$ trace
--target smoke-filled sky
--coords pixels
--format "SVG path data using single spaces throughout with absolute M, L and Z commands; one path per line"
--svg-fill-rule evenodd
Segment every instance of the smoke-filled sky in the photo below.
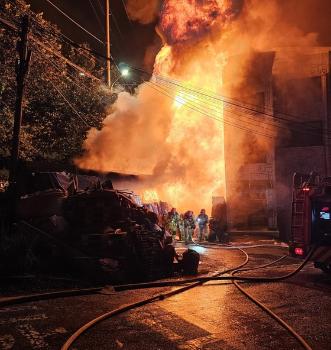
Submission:
M 211 196 L 227 196 L 227 179 L 236 177 L 240 168 L 245 162 L 247 143 L 243 139 L 235 158 L 225 164 L 225 138 L 239 140 L 238 131 L 242 126 L 234 115 L 224 117 L 222 104 L 203 96 L 194 94 L 189 87 L 193 86 L 213 94 L 242 97 L 247 93 L 254 94 L 254 87 L 244 88 L 241 83 L 247 80 L 247 73 L 253 52 L 272 50 L 277 47 L 319 45 L 320 35 L 312 30 L 306 31 L 303 26 L 304 20 L 291 21 L 288 17 L 295 9 L 294 3 L 279 7 L 279 0 L 206 0 L 202 1 L 180 0 L 167 0 L 160 6 L 160 0 L 127 0 L 127 10 L 131 18 L 143 24 L 157 22 L 157 30 L 163 45 L 153 45 L 156 54 L 152 80 L 139 86 L 134 96 L 121 92 L 109 113 L 101 130 L 91 129 L 84 144 L 85 154 L 76 161 L 80 167 L 102 171 L 114 171 L 142 175 L 139 191 L 157 194 L 161 198 L 181 209 L 189 208 L 209 207 Z M 223 73 L 228 66 L 229 58 L 240 55 L 240 59 L 229 79 L 224 79 Z M 269 141 L 260 137 L 257 142 L 264 150 L 272 147 Z M 224 125 L 229 123 L 237 128 L 225 133 Z M 262 120 L 249 128 L 257 132 Z M 176 81 L 182 82 L 180 86 L 172 83 Z M 154 62 L 154 56 L 149 62 Z
M 227 196 L 227 179 L 236 178 L 241 165 L 245 164 L 250 144 L 239 136 L 238 129 L 241 125 L 233 114 L 230 120 L 225 116 L 222 103 L 192 92 L 190 85 L 212 94 L 243 97 L 247 92 L 254 93 L 254 87 L 244 88 L 241 83 L 246 80 L 252 53 L 270 51 L 277 47 L 331 45 L 330 26 L 328 22 L 331 8 L 330 0 L 265 0 L 165 0 L 160 10 L 161 0 L 127 0 L 125 9 L 122 1 L 111 1 L 113 16 L 112 38 L 113 46 L 112 53 L 116 60 L 146 67 L 146 56 L 150 67 L 153 67 L 153 77 L 139 86 L 133 95 L 119 93 L 118 98 L 109 111 L 101 129 L 90 129 L 84 144 L 85 154 L 75 162 L 82 168 L 104 171 L 113 171 L 142 175 L 136 189 L 140 194 L 151 193 L 182 210 L 209 208 L 211 196 Z M 102 0 L 81 2 L 79 8 L 62 0 L 56 0 L 57 4 L 95 34 L 102 38 L 102 26 L 95 21 L 98 16 L 92 16 L 92 9 L 102 17 Z M 225 164 L 225 138 L 240 141 L 239 150 L 235 157 Z M 62 20 L 58 24 L 70 38 L 78 42 L 85 38 L 77 29 Z M 229 80 L 222 74 L 228 67 L 229 58 L 241 56 Z M 263 135 L 255 140 L 263 148 L 268 149 L 272 146 Z M 262 120 L 250 127 L 249 131 L 258 132 L 258 128 L 263 125 Z M 237 128 L 225 130 L 225 124 L 231 122 Z M 47 16 L 55 15 L 53 9 L 48 8 Z M 157 41 L 154 29 L 156 25 L 159 36 Z M 175 85 L 176 81 L 182 82 L 180 86 Z
M 112 47 L 113 55 L 117 61 L 127 61 L 133 65 L 142 65 L 146 49 L 154 43 L 155 39 L 155 35 L 154 30 L 155 22 L 145 25 L 132 21 L 131 24 L 128 20 L 121 0 L 111 0 L 110 2 L 113 13 L 117 22 L 117 26 L 114 19 L 112 22 Z M 302 30 L 305 33 L 316 32 L 318 35 L 318 44 L 322 46 L 331 46 L 331 0 L 277 0 L 278 5 L 284 22 L 288 22 Z M 103 19 L 103 13 L 102 9 L 104 5 L 104 0 L 80 0 L 78 6 L 78 2 L 74 0 L 52 0 L 53 3 L 57 5 L 94 34 L 103 39 L 105 34 L 91 7 L 91 2 L 93 3 L 96 11 L 102 23 Z M 44 12 L 44 16 L 52 22 L 58 25 L 64 33 L 77 42 L 87 42 L 100 53 L 104 53 L 104 47 L 91 38 L 60 14 L 45 1 L 35 0 L 26 0 L 31 4 L 32 9 L 38 12 Z M 154 2 L 150 0 L 134 0 L 134 12 L 138 13 L 142 11 L 144 3 L 150 4 Z M 273 29 L 277 31 L 277 27 Z

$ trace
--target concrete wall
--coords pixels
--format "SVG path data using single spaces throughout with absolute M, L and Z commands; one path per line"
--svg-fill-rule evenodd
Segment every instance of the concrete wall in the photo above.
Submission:
M 283 122 L 280 128 L 275 128 L 276 134 L 275 142 L 269 142 L 262 134 L 258 127 L 252 132 L 246 131 L 251 128 L 252 116 L 247 110 L 248 120 L 243 117 L 246 111 L 240 110 L 240 116 L 232 115 L 231 110 L 225 110 L 225 119 L 234 124 L 241 125 L 242 129 L 238 128 L 233 125 L 225 125 L 225 161 L 228 213 L 230 224 L 235 222 L 233 213 L 238 211 L 238 204 L 249 206 L 246 200 L 250 195 L 248 191 L 244 192 L 240 183 L 245 181 L 251 167 L 256 163 L 265 162 L 265 166 L 271 167 L 272 183 L 266 192 L 267 204 L 265 209 L 269 212 L 276 211 L 278 228 L 282 239 L 286 240 L 290 239 L 292 191 L 292 177 L 295 172 L 306 173 L 314 171 L 322 175 L 331 175 L 331 89 L 330 66 L 331 59 L 330 48 L 317 48 L 293 48 L 277 50 L 273 53 L 254 57 L 252 67 L 248 70 L 247 81 L 242 82 L 242 86 L 231 86 L 229 96 L 234 96 L 237 100 L 258 105 L 260 110 L 275 116 L 275 120 Z M 266 126 L 270 129 L 270 121 L 257 112 L 254 116 L 256 125 L 262 125 L 267 120 Z M 267 160 L 254 160 L 252 156 L 254 154 L 267 154 Z M 261 151 L 261 144 L 265 149 Z

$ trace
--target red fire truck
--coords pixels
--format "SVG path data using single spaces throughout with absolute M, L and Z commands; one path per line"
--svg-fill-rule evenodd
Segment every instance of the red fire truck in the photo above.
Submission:
M 314 244 L 318 244 L 318 247 L 310 259 L 314 262 L 315 267 L 322 269 L 324 272 L 331 273 L 331 177 L 324 178 L 315 173 L 305 174 L 295 173 L 293 177 L 292 218 L 291 227 L 290 254 L 296 257 L 305 258 L 311 248 Z

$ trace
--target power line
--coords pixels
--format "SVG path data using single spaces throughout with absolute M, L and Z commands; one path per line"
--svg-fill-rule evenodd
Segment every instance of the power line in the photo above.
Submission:
M 72 76 L 66 69 L 64 77 L 69 81 L 76 85 L 80 90 L 82 87 L 85 88 L 87 92 L 90 89 L 83 83 L 81 81 L 79 85 L 75 80 L 75 78 L 76 77 Z M 63 73 L 63 70 L 54 62 L 55 61 L 46 57 L 45 58 L 59 73 Z M 41 53 L 42 53 L 41 50 L 36 49 Z
M 225 105 L 223 106 L 217 105 L 215 104 L 216 102 L 205 103 L 205 101 L 195 95 L 196 99 L 207 106 L 207 108 L 213 111 L 214 112 L 219 112 L 219 109 L 217 110 L 211 107 L 215 106 L 216 108 L 222 108 L 226 111 L 227 110 L 231 112 L 231 113 L 235 113 L 238 116 L 246 119 L 251 120 L 255 123 L 253 124 L 256 125 L 256 114 L 254 115 L 250 112 L 245 111 L 245 114 L 242 113 L 238 111 L 238 109 L 221 101 L 217 102 Z M 273 128 L 277 127 L 278 128 L 283 128 L 287 130 L 287 127 L 286 127 L 282 125 L 278 123 L 280 122 L 269 120 L 271 121 L 264 121 L 263 125 L 264 124 L 272 126 Z M 167 85 L 162 85 L 160 86 L 165 86 L 169 89 L 172 89 Z M 181 89 L 179 92 L 186 91 Z M 185 97 L 182 98 L 185 99 Z
M 272 124 L 280 122 L 277 119 L 284 121 L 287 123 L 292 123 L 296 120 L 291 120 L 278 116 L 271 114 L 269 114 L 262 110 L 258 110 L 247 107 L 243 102 L 236 100 L 232 98 L 221 96 L 223 95 L 216 96 L 204 95 L 212 99 L 216 99 L 223 102 L 246 110 L 251 112 L 249 113 L 257 113 L 262 115 L 266 117 L 270 117 L 271 121 L 266 123 L 274 126 L 288 130 L 288 128 L 277 124 Z M 196 92 L 201 95 L 201 90 L 190 89 L 180 84 L 174 82 L 177 81 L 172 81 L 168 80 L 169 84 L 174 84 L 184 89 Z M 316 131 L 314 135 L 321 135 L 318 129 L 312 127 L 308 127 L 304 132 L 301 128 L 300 132 L 305 133 L 310 130 L 311 130 L 310 134 L 313 134 L 314 131 Z M 105 59 L 107 59 L 105 56 L 94 51 L 89 49 L 85 49 L 98 57 Z M 137 70 L 146 74 L 150 75 L 151 74 L 139 68 L 131 67 L 132 69 Z M 299 116 L 289 115 L 288 116 L 296 118 L 300 118 Z M 246 114 L 243 115 L 241 114 L 242 117 L 249 118 Z M 74 44 L 78 47 L 84 49 L 86 48 L 81 47 L 77 44 Z M 159 75 L 156 77 L 166 79 Z M 277 111 L 283 115 L 287 115 L 287 114 Z M 294 130 L 296 129 L 292 127 L 288 127 Z M 251 105 L 257 107 L 256 105 L 250 104 Z M 117 68 L 115 60 L 114 62 Z M 238 113 L 235 115 L 239 115 Z
M 247 107 L 244 103 L 228 98 L 224 98 L 223 96 L 219 95 L 213 95 L 213 96 L 206 94 L 203 91 L 205 90 L 199 90 L 191 88 L 189 88 L 179 83 L 175 80 L 170 80 L 158 75 L 153 75 L 153 77 L 158 81 L 160 80 L 164 82 L 162 83 L 168 84 L 166 83 L 171 84 L 182 89 L 183 90 L 187 90 L 191 93 L 195 93 L 203 96 L 208 99 L 214 100 L 221 101 L 226 104 L 234 105 L 234 106 L 250 111 L 251 113 L 255 113 L 260 114 L 266 117 L 268 117 L 273 121 L 277 121 L 275 120 L 279 119 L 288 123 L 295 122 L 295 121 L 283 118 L 279 116 L 275 115 L 269 114 L 262 110 L 258 110 Z M 317 130 L 316 128 L 307 128 L 312 131 Z
M 292 120 L 284 118 L 278 115 L 271 114 L 266 112 L 269 108 L 264 108 L 260 110 L 258 109 L 254 109 L 249 107 L 249 104 L 227 97 L 223 95 L 213 95 L 207 94 L 205 90 L 194 88 L 182 85 L 180 81 L 164 77 L 158 74 L 153 74 L 153 78 L 160 79 L 168 83 L 189 91 L 209 98 L 213 100 L 217 100 L 234 105 L 241 108 L 249 110 L 256 113 L 261 114 L 274 119 L 279 119 L 283 121 L 290 122 L 299 122 L 302 120 L 299 116 L 285 113 L 281 111 L 275 111 L 273 112 L 281 115 L 294 118 L 297 120 Z M 129 66 L 134 70 L 136 70 L 150 76 L 150 73 L 140 68 Z M 250 105 L 259 108 L 261 107 L 251 104 Z
M 124 0 L 121 0 L 121 1 L 123 5 L 124 10 L 126 14 L 126 18 L 127 17 L 130 24 L 132 27 L 132 22 L 128 14 L 127 8 Z
M 170 80 L 160 75 L 153 75 L 158 78 L 163 79 L 171 84 L 175 84 L 180 86 L 181 88 L 188 89 L 197 93 L 202 94 L 206 97 L 210 97 L 208 98 L 221 100 L 222 102 L 232 104 L 240 108 L 246 109 L 256 113 L 262 114 L 265 116 L 270 117 L 275 120 L 280 119 L 286 122 L 301 122 L 301 120 L 291 120 L 284 118 L 282 118 L 278 115 L 276 116 L 275 114 L 279 114 L 298 119 L 300 117 L 292 114 L 284 113 L 285 112 L 275 110 L 266 106 L 263 107 L 263 109 L 257 109 L 249 108 L 249 106 L 260 108 L 260 107 L 246 102 L 244 103 L 235 99 L 220 95 L 215 96 L 215 95 L 206 94 L 207 90 L 198 90 L 195 88 L 191 88 L 182 85 L 175 80 Z M 107 59 L 105 56 L 95 51 L 81 46 L 70 39 L 66 37 L 69 42 L 67 43 L 77 48 L 81 48 L 79 49 L 85 50 L 100 58 Z M 133 69 L 138 70 L 146 74 L 150 74 L 149 73 L 139 68 L 131 67 Z M 267 110 L 273 110 L 273 113 L 266 113 Z M 97 1 L 101 9 L 103 10 L 99 0 Z M 122 0 L 123 4 L 126 10 L 124 1 Z M 61 32 L 60 35 L 65 36 Z M 308 128 L 313 130 L 315 128 Z M 113 57 L 111 58 L 114 63 Z M 45 0 L 49 2 L 51 1 Z M 219 98 L 222 97 L 222 99 Z
M 39 40 L 32 35 L 30 37 L 32 41 L 36 43 L 44 49 L 55 56 L 56 56 L 61 59 L 66 63 L 80 72 L 85 74 L 88 77 L 99 82 L 103 83 L 101 79 L 96 77 L 92 74 L 65 57 L 65 56 L 49 47 Z M 16 32 L 18 32 L 16 25 L 9 21 L 0 17 L 0 23 L 4 24 L 6 27 Z M 78 46 L 82 49 L 83 47 Z
M 266 114 L 264 112 L 248 109 L 247 107 L 241 106 L 239 107 L 241 107 L 249 110 L 254 113 L 258 113 L 264 115 Z M 237 113 L 236 113 L 232 111 L 231 114 L 246 118 L 250 118 L 245 114 L 238 114 L 238 110 Z M 210 98 L 215 99 L 217 100 L 226 103 L 226 102 L 231 103 L 223 99 L 217 98 L 215 96 L 211 96 L 207 95 L 207 97 L 212 97 Z M 288 130 L 289 129 L 284 126 L 280 125 L 274 125 L 267 122 L 263 122 L 266 124 L 272 125 L 278 127 L 278 128 L 282 128 L 286 130 Z M 177 83 L 176 85 L 178 85 L 183 89 L 187 89 L 184 86 Z M 254 126 L 256 126 L 256 120 L 254 117 Z M 199 91 L 194 90 L 194 91 L 199 93 Z M 172 83 L 173 84 L 172 82 L 168 80 L 168 82 Z M 192 90 L 194 89 L 190 89 L 188 90 Z M 299 131 L 303 132 L 302 130 Z M 291 129 L 294 130 L 294 128 Z M 305 133 L 307 133 L 306 131 Z M 265 130 L 265 127 L 264 128 Z
M 57 92 L 63 99 L 67 104 L 73 111 L 81 120 L 87 127 L 91 128 L 91 126 L 84 118 L 76 109 L 62 93 L 55 85 L 50 79 L 49 81 L 53 87 Z
M 92 74 L 86 70 L 74 63 L 65 57 L 61 54 L 53 50 L 46 45 L 44 44 L 40 41 L 32 37 L 33 42 L 34 41 L 40 46 L 49 52 L 66 62 L 66 63 L 74 68 L 92 79 L 97 81 L 102 82 L 102 80 L 96 77 Z
M 93 3 L 91 0 L 89 0 L 89 3 L 92 8 L 93 11 L 95 16 L 102 31 L 104 34 L 104 25 L 103 25 L 101 20 Z
M 105 10 L 102 5 L 101 6 L 100 0 L 97 0 L 97 3 L 102 13 L 105 14 Z
M 196 93 L 210 99 L 215 100 L 219 100 L 226 103 L 233 105 L 237 107 L 249 110 L 256 113 L 262 114 L 268 117 L 275 119 L 280 119 L 287 122 L 300 121 L 298 116 L 291 115 L 280 112 L 279 113 L 286 116 L 295 118 L 298 120 L 291 120 L 280 117 L 270 113 L 266 113 L 265 108 L 261 109 L 256 109 L 249 107 L 249 104 L 244 103 L 240 101 L 221 95 L 207 94 L 204 90 L 185 86 L 178 81 L 172 79 L 166 78 L 160 75 L 152 75 L 157 79 L 163 80 L 165 82 L 174 85 L 191 92 Z M 259 108 L 259 106 L 254 105 L 250 105 Z
M 247 131 L 254 132 L 260 135 L 273 138 L 276 137 L 275 132 L 275 128 L 271 129 L 266 128 L 266 125 L 271 125 L 265 122 L 257 124 L 256 122 L 256 118 L 252 119 L 254 123 L 241 120 L 241 124 L 249 128 L 245 128 L 240 127 L 238 123 L 234 124 L 226 120 L 227 115 L 233 119 L 235 115 L 247 119 L 247 115 L 245 113 L 244 115 L 236 110 L 234 111 L 231 110 L 231 112 L 225 114 L 223 119 L 216 118 L 216 120 L 224 121 L 225 124 L 228 124 Z M 212 108 L 211 109 L 208 103 L 207 112 L 205 106 L 200 104 L 197 110 L 197 104 L 192 101 L 185 100 L 185 105 L 189 105 L 192 109 L 201 113 L 206 114 L 210 117 L 210 111 L 209 113 L 208 108 L 216 113 L 220 113 L 220 110 L 216 110 Z M 164 92 L 165 92 L 167 96 L 172 98 L 176 100 L 177 95 L 173 92 L 171 96 L 169 91 L 162 89 L 159 84 L 153 83 L 157 86 Z M 277 125 L 278 128 L 282 128 L 288 130 L 287 126 Z M 257 128 L 262 128 L 264 131 L 258 131 Z M 264 133 L 268 131 L 272 133 L 272 135 Z M 255 127 L 254 129 L 250 128 L 249 124 Z M 308 133 L 306 131 L 300 130 L 300 132 L 304 133 Z M 204 101 L 201 102 L 204 103 Z
M 272 135 L 257 131 L 258 130 L 248 128 L 239 124 L 230 122 L 230 121 L 224 119 L 224 117 L 219 118 L 211 116 L 209 113 L 196 107 L 195 105 L 189 102 L 188 102 L 183 105 L 183 107 L 184 107 L 204 115 L 208 118 L 217 121 L 222 122 L 225 124 L 233 126 L 238 129 L 260 135 L 269 138 L 275 138 L 276 136 L 277 135 Z M 172 99 L 176 96 L 171 95 L 156 84 L 152 82 L 148 81 L 145 82 L 150 86 L 150 87 L 164 95 Z
M 113 19 L 113 21 L 118 32 L 122 38 L 124 38 L 123 34 L 120 28 L 116 17 L 112 12 L 111 10 L 110 13 Z
M 276 120 L 276 116 L 272 119 L 264 120 L 261 124 L 265 129 L 265 125 L 273 126 L 271 127 L 281 129 L 288 131 L 288 130 L 295 131 L 301 134 L 322 137 L 322 132 L 315 128 L 303 128 L 296 125 L 295 127 L 292 125 L 285 125 Z M 262 114 L 265 118 L 266 114 L 260 111 L 252 110 L 246 107 L 240 106 L 243 109 L 245 109 L 245 111 L 238 110 L 238 105 L 233 106 L 231 102 L 223 99 L 217 99 L 224 103 L 224 109 L 229 111 L 233 114 L 238 116 L 242 118 L 249 119 L 253 120 L 255 126 L 257 126 L 256 114 Z M 210 110 L 216 111 L 209 106 L 213 104 L 214 106 L 215 102 L 210 101 L 207 105 Z M 194 95 L 198 101 L 201 101 L 201 103 L 205 103 L 205 101 L 195 95 Z M 183 89 L 179 88 L 179 92 L 185 91 L 185 88 L 180 85 Z M 166 83 L 167 88 L 170 88 Z M 292 121 L 286 121 L 289 122 L 294 122 Z M 250 123 L 246 121 L 248 124 Z
M 82 26 L 68 15 L 52 2 L 49 0 L 44 0 L 52 6 L 63 15 L 73 23 L 81 29 L 86 33 L 92 37 L 96 40 L 103 45 L 104 45 L 104 42 L 97 37 Z
M 198 90 L 190 88 L 187 87 L 182 85 L 175 80 L 170 80 L 161 76 L 155 76 L 160 79 L 167 84 L 172 84 L 179 86 L 181 89 L 188 90 L 192 92 L 204 95 L 205 98 L 217 100 L 226 103 L 234 104 L 237 107 L 239 107 L 250 111 L 254 113 L 258 113 L 263 115 L 265 116 L 269 116 L 273 118 L 273 120 L 278 117 L 273 115 L 269 115 L 262 111 L 251 109 L 244 105 L 240 102 L 239 101 L 240 105 L 232 103 L 230 98 L 224 98 L 222 99 L 218 96 L 213 96 L 200 92 L 204 90 Z M 92 50 L 82 47 L 77 44 L 73 43 L 79 48 L 84 49 L 91 52 Z M 235 114 L 242 117 L 248 118 L 246 115 L 238 114 L 239 113 Z M 142 71 L 146 74 L 150 74 L 138 68 L 133 68 L 140 71 Z M 104 59 L 104 56 L 97 53 L 98 57 L 102 56 Z M 294 121 L 288 120 L 285 121 L 288 122 L 292 122 Z M 56 51 L 51 53 L 56 54 Z M 100 81 L 101 80 L 95 77 L 93 77 L 99 80 Z M 86 72 L 84 72 L 87 76 Z M 95 52 L 92 53 L 95 54 Z M 301 132 L 303 132 L 302 129 Z
M 62 33 L 61 32 L 57 33 L 49 30 L 47 30 L 41 26 L 41 24 L 36 21 L 33 22 L 40 28 L 38 29 L 37 27 L 33 34 L 36 34 L 43 39 L 44 32 L 51 35 L 58 41 L 62 44 L 65 45 L 69 45 L 74 51 L 76 53 L 83 56 L 88 59 L 91 59 L 91 57 L 98 59 L 100 59 L 94 55 L 88 55 L 87 52 L 90 54 L 91 53 L 86 50 L 84 50 L 84 47 L 77 47 L 71 39 Z

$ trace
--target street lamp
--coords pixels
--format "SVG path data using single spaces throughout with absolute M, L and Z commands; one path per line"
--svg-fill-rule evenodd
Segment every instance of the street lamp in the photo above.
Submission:
M 124 66 L 120 64 L 119 69 L 120 74 L 119 75 L 113 82 L 110 87 L 111 91 L 112 91 L 115 84 L 119 79 L 123 77 L 123 78 L 127 78 L 130 74 L 130 71 L 128 67 L 126 66 Z

